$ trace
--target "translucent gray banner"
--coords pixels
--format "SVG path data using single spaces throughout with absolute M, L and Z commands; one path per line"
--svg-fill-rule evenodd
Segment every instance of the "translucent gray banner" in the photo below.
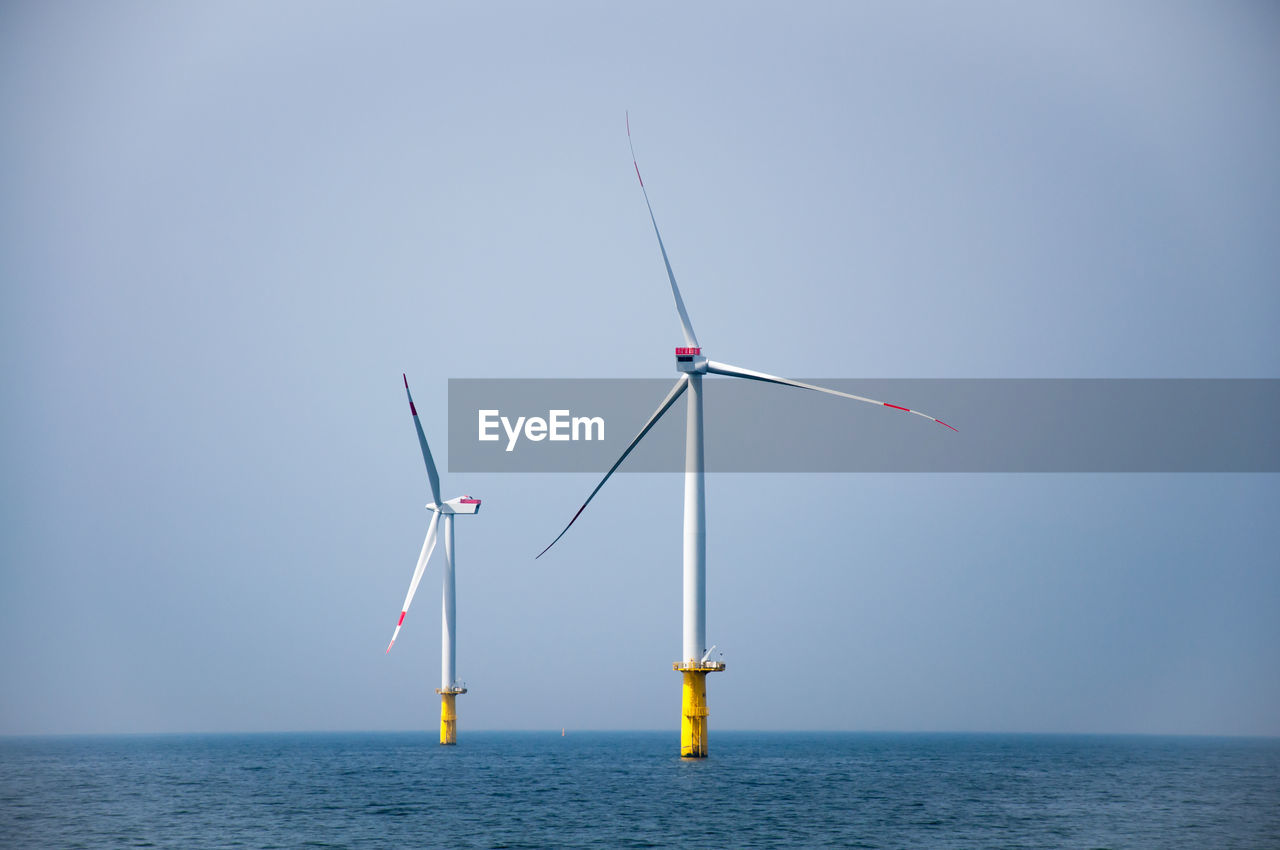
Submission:
M 954 432 L 932 421 L 897 410 L 789 387 L 710 375 L 703 377 L 707 471 L 739 472 L 1280 472 L 1280 379 L 799 379 L 804 381 L 922 411 L 957 428 Z M 650 417 L 676 382 L 671 379 L 449 379 L 449 471 L 453 472 L 605 472 Z M 684 467 L 685 398 L 681 398 L 646 436 L 618 472 L 682 471 Z

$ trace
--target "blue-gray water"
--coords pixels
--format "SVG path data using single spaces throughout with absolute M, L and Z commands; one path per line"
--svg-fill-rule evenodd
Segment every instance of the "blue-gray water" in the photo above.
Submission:
M 1280 848 L 1280 740 L 1091 736 L 714 733 L 708 761 L 680 761 L 675 733 L 463 733 L 459 747 L 440 747 L 431 734 L 316 734 L 0 739 L 0 846 L 41 848 L 174 847 L 789 847 Z

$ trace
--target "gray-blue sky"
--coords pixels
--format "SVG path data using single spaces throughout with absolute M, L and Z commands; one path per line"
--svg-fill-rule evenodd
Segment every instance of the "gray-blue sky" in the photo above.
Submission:
M 779 374 L 886 377 L 1276 377 L 1280 274 L 1280 64 L 1277 13 L 1265 4 L 806 6 L 484 7 L 26 3 L 0 12 L 0 267 L 5 385 L 0 732 L 419 728 L 433 725 L 439 657 L 438 566 L 431 569 L 393 655 L 382 656 L 426 523 L 427 491 L 398 376 L 408 371 L 433 446 L 444 457 L 447 377 L 650 377 L 668 374 L 680 333 L 626 147 L 624 109 L 697 334 L 714 357 Z M 709 633 L 731 665 L 711 682 L 712 727 L 1280 733 L 1277 480 L 1273 475 L 718 475 L 709 481 Z M 443 474 L 445 490 L 484 497 L 482 516 L 459 522 L 459 673 L 473 687 L 460 706 L 463 728 L 675 728 L 678 695 L 680 483 L 672 474 L 616 479 L 550 559 L 531 560 L 593 485 L 589 477 Z

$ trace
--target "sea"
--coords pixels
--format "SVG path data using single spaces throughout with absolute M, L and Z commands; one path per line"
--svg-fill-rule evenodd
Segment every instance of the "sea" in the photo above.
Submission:
M 768 733 L 713 731 L 709 759 L 680 760 L 677 732 L 565 732 L 459 732 L 458 746 L 441 747 L 433 732 L 0 738 L 0 848 L 416 848 L 576 848 L 706 847 L 715 848 L 1280 848 L 1280 739 L 974 734 Z

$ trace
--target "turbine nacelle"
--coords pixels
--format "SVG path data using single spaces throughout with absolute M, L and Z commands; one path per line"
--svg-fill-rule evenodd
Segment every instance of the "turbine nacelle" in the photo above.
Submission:
M 707 372 L 707 358 L 701 355 L 701 348 L 696 346 L 678 347 L 675 350 L 677 370 L 681 372 L 702 374 Z
M 444 502 L 442 506 L 437 506 L 435 502 L 426 504 L 427 509 L 441 514 L 458 515 L 477 514 L 480 508 L 481 500 L 464 495 Z

